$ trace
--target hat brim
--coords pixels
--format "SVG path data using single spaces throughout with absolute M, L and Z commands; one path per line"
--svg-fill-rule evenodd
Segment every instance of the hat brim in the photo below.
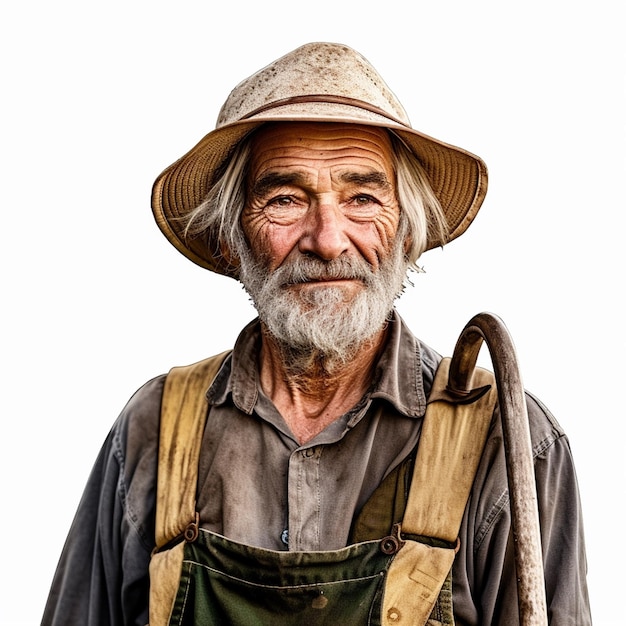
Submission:
M 446 242 L 436 240 L 428 241 L 427 250 L 448 243 L 465 232 L 475 217 L 485 197 L 487 188 L 487 167 L 481 159 L 467 151 L 435 139 L 382 115 L 356 107 L 334 103 L 317 103 L 315 116 L 311 114 L 311 106 L 293 104 L 275 108 L 260 115 L 225 125 L 210 132 L 187 153 L 161 173 L 154 183 L 152 194 L 152 208 L 157 224 L 170 243 L 193 262 L 204 268 L 226 275 L 237 277 L 237 268 L 229 265 L 219 252 L 219 243 L 185 236 L 185 217 L 204 200 L 214 179 L 215 173 L 243 137 L 262 124 L 270 122 L 337 122 L 369 125 L 387 128 L 397 133 L 410 148 L 426 172 L 433 190 L 441 205 L 447 221 L 449 235 Z

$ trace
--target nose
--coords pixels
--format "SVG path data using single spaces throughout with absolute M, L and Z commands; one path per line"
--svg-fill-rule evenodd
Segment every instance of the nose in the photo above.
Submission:
M 325 203 L 311 208 L 305 220 L 303 232 L 299 242 L 299 250 L 303 253 L 313 254 L 326 261 L 333 260 L 348 250 L 350 242 L 346 232 L 346 218 L 334 203 Z

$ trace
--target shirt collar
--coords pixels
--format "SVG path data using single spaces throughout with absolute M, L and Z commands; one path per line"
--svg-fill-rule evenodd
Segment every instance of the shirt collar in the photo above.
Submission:
M 371 398 L 379 398 L 392 404 L 397 411 L 409 417 L 420 417 L 424 415 L 426 407 L 426 400 L 440 356 L 422 343 L 412 334 L 398 313 L 394 311 L 388 323 L 388 331 L 386 343 L 376 369 L 376 376 L 371 392 Z M 251 414 L 257 402 L 259 385 L 257 361 L 261 338 L 259 319 L 255 319 L 242 330 L 235 344 L 232 354 L 225 362 L 219 374 L 208 391 L 208 399 L 211 404 L 220 404 L 226 401 L 230 393 L 234 404 L 243 412 Z
M 371 393 L 372 398 L 380 398 L 389 402 L 401 413 L 407 416 L 423 416 L 426 408 L 426 398 L 422 358 L 422 351 L 419 342 L 406 325 L 398 313 L 395 310 L 388 324 L 388 331 L 386 343 L 376 369 L 376 379 Z

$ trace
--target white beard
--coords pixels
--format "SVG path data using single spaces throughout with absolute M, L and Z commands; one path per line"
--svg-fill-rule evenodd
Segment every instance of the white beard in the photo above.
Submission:
M 241 251 L 241 281 L 251 297 L 261 320 L 288 359 L 289 368 L 295 373 L 304 373 L 316 363 L 329 373 L 352 359 L 358 349 L 374 338 L 384 327 L 393 309 L 394 300 L 403 292 L 408 266 L 404 252 L 403 237 L 398 236 L 393 250 L 381 263 L 376 272 L 363 258 L 343 257 L 327 262 L 311 256 L 302 256 L 270 273 L 262 261 L 256 261 L 248 249 Z M 333 285 L 295 289 L 288 286 L 326 278 L 362 280 L 363 286 L 355 296 L 347 296 L 344 288 Z

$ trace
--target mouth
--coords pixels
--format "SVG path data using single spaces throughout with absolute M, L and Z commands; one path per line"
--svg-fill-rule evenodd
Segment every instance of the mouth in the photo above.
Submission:
M 317 277 L 283 284 L 284 288 L 290 288 L 294 287 L 301 288 L 324 286 L 332 286 L 353 285 L 357 283 L 364 285 L 365 281 L 361 278 L 353 277 Z

